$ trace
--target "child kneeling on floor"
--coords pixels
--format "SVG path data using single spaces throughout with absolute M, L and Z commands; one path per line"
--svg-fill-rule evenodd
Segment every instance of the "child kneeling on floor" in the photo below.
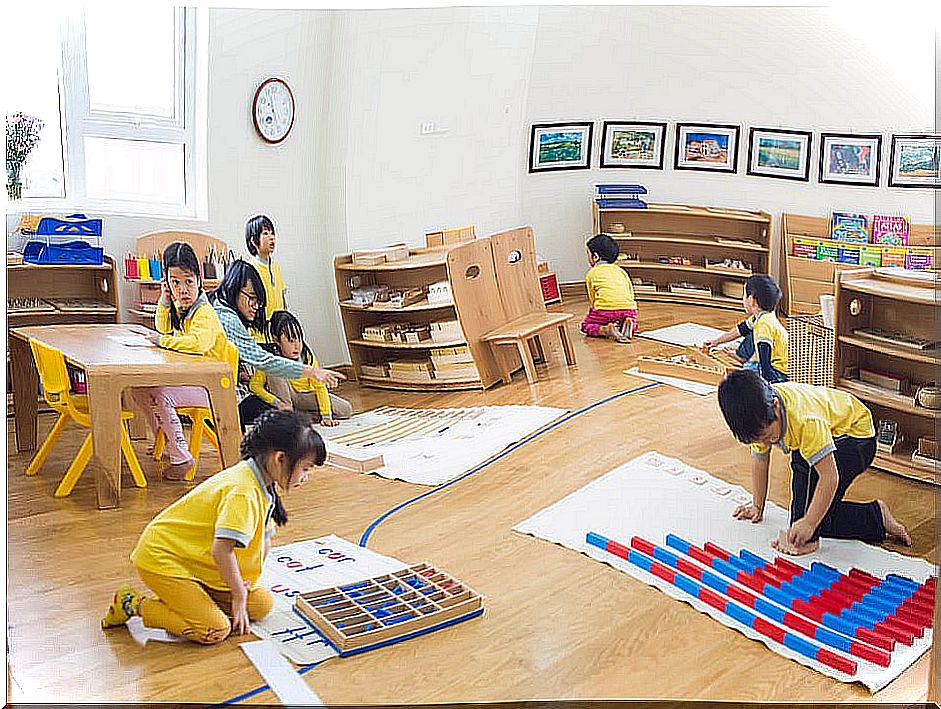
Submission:
M 606 337 L 620 342 L 629 341 L 637 328 L 637 306 L 631 281 L 626 271 L 616 264 L 620 251 L 617 242 L 606 234 L 597 234 L 586 242 L 587 259 L 591 267 L 586 276 L 586 283 L 590 305 L 589 311 L 581 325 L 581 332 L 592 337 Z
M 241 462 L 207 479 L 160 513 L 147 525 L 130 557 L 142 581 L 157 595 L 145 597 L 126 584 L 118 589 L 101 624 L 104 629 L 124 625 L 131 616 L 140 616 L 146 626 L 165 630 L 201 644 L 216 644 L 231 634 L 247 633 L 249 622 L 263 618 L 273 609 L 272 594 L 258 583 L 276 524 L 281 527 L 287 519 L 277 488 L 284 494 L 306 482 L 313 467 L 323 465 L 327 456 L 324 443 L 307 414 L 274 410 L 262 414 L 241 443 Z
M 730 373 L 718 387 L 718 400 L 723 416 L 736 439 L 751 446 L 753 497 L 752 503 L 738 506 L 733 513 L 736 520 L 762 521 L 768 488 L 771 445 L 777 444 L 791 456 L 791 487 L 790 528 L 782 531 L 772 546 L 782 553 L 796 555 L 811 553 L 819 548 L 819 537 L 858 540 L 875 543 L 891 540 L 910 547 L 912 540 L 905 527 L 893 517 L 887 505 L 879 499 L 865 503 L 844 501 L 848 487 L 873 461 L 877 447 L 871 414 L 864 404 L 849 393 L 825 387 L 788 382 L 769 384 L 756 371 L 743 369 Z

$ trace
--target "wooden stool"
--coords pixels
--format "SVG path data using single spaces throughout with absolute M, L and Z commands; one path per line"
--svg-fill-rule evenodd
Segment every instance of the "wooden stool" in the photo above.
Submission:
M 572 366 L 576 364 L 574 353 L 565 329 L 565 323 L 575 315 L 569 313 L 537 312 L 520 316 L 501 326 L 484 334 L 481 339 L 489 344 L 496 360 L 500 363 L 504 383 L 511 383 L 512 373 L 502 359 L 496 355 L 499 345 L 510 345 L 516 347 L 523 364 L 528 382 L 532 384 L 536 382 L 535 363 L 530 343 L 534 345 L 541 359 L 545 361 L 542 345 L 539 339 L 540 335 L 557 328 L 562 345 L 567 365 Z

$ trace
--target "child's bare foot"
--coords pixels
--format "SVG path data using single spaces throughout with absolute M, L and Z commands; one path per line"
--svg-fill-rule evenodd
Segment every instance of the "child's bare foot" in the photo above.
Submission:
M 627 318 L 620 329 L 620 336 L 619 342 L 628 342 L 632 340 L 634 333 L 635 326 L 633 321 Z
M 599 329 L 599 335 L 608 339 L 617 341 L 621 336 L 620 332 L 616 323 L 609 323 L 601 326 Z
M 887 540 L 896 542 L 904 546 L 908 547 L 912 545 L 912 539 L 906 528 L 893 517 L 887 505 L 881 500 L 877 500 L 881 511 Z
M 190 460 L 175 464 L 170 464 L 163 469 L 162 475 L 164 480 L 175 482 L 183 481 L 187 472 L 192 468 L 194 461 Z
M 771 546 L 776 550 L 784 554 L 795 556 L 805 555 L 817 551 L 819 547 L 819 540 L 810 541 L 800 545 L 795 545 L 790 543 L 787 538 L 787 530 L 780 530 L 778 539 L 771 542 Z

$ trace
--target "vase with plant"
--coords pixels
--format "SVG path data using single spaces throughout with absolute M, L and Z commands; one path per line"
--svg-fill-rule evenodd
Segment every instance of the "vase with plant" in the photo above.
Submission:
M 22 184 L 20 174 L 22 168 L 29 154 L 38 143 L 43 122 L 38 118 L 19 112 L 6 116 L 6 159 L 7 187 L 8 199 L 13 200 L 19 199 L 22 195 Z

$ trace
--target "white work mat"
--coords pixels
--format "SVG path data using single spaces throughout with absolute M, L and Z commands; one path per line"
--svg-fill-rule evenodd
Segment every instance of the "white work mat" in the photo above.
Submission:
M 326 443 L 328 451 L 357 459 L 381 455 L 385 464 L 381 468 L 369 471 L 383 477 L 432 486 L 442 484 L 464 473 L 567 413 L 565 409 L 534 406 L 486 406 L 479 407 L 444 409 L 416 409 L 385 407 L 356 415 L 334 427 L 317 426 Z
M 337 651 L 294 610 L 294 597 L 301 593 L 352 583 L 406 568 L 407 564 L 359 546 L 333 535 L 330 535 L 270 549 L 263 568 L 261 584 L 270 590 L 274 598 L 274 610 L 262 620 L 251 623 L 250 628 L 258 637 L 274 642 L 281 653 L 296 664 L 307 665 L 338 656 Z
M 726 331 L 695 323 L 687 322 L 654 330 L 638 332 L 637 336 L 683 347 L 688 346 L 700 346 L 704 341 L 717 338 Z M 725 346 L 737 346 L 741 339 L 739 338 Z
M 888 668 L 857 658 L 857 675 L 850 676 L 800 655 L 638 567 L 585 542 L 587 532 L 593 532 L 628 546 L 634 534 L 663 547 L 667 533 L 673 533 L 700 548 L 708 540 L 736 554 L 744 547 L 769 561 L 777 554 L 769 544 L 788 523 L 788 512 L 769 502 L 761 524 L 736 521 L 730 516 L 737 505 L 752 498 L 747 491 L 657 452 L 648 452 L 617 468 L 515 526 L 514 530 L 563 545 L 617 568 L 679 600 L 683 600 L 723 624 L 765 644 L 771 650 L 843 682 L 859 681 L 873 691 L 883 688 L 931 648 L 930 629 L 911 646 L 897 644 Z M 805 568 L 817 560 L 846 572 L 854 566 L 882 578 L 889 573 L 901 574 L 921 583 L 934 571 L 932 565 L 921 559 L 908 557 L 857 541 L 823 539 L 817 553 L 791 559 Z M 840 656 L 851 657 L 825 645 L 823 646 Z
M 710 395 L 716 392 L 718 387 L 713 385 L 700 383 L 679 378 L 655 374 L 643 373 L 639 372 L 637 366 L 624 371 L 625 374 L 636 377 L 668 385 L 702 396 Z

